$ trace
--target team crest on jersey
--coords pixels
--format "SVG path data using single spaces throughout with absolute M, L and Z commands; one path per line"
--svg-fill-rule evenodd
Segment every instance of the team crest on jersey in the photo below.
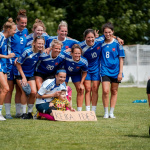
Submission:
M 97 47 L 97 50 L 101 49 L 100 48 L 100 47 L 101 46 Z
M 69 46 L 65 46 L 66 49 L 70 47 Z
M 112 51 L 115 51 L 115 48 L 112 48 Z
M 58 65 L 58 62 L 56 62 L 55 65 Z
M 23 35 L 26 37 L 26 34 Z
M 79 69 L 81 67 L 77 66 L 76 69 Z

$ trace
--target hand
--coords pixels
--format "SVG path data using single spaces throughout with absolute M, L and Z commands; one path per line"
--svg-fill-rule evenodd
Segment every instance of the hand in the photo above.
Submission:
M 14 62 L 14 65 L 16 65 L 18 58 L 16 58 Z
M 97 30 L 94 30 L 95 34 L 95 38 L 98 38 L 99 36 L 99 30 L 95 31 Z
M 60 95 L 61 91 L 57 91 L 55 92 L 53 97 L 58 97 Z
M 80 83 L 79 88 L 79 93 L 82 94 L 84 93 L 84 85 Z
M 24 79 L 23 77 L 21 81 L 20 81 L 22 86 L 26 86 L 27 85 L 27 81 L 26 76 Z
M 117 80 L 120 81 L 122 80 L 122 73 L 119 73 L 118 76 Z
M 8 55 L 7 56 L 8 59 L 11 58 L 15 57 L 15 53 L 11 53 Z
M 49 104 L 49 108 L 50 107 L 54 106 L 54 104 L 50 102 Z
M 49 54 L 52 49 L 51 47 L 47 48 L 43 51 L 43 52 L 49 55 Z
M 69 48 L 64 51 L 68 52 L 71 52 L 71 48 Z
M 118 41 L 120 45 L 123 45 L 124 44 L 124 40 L 120 39 L 122 38 L 117 38 Z
M 75 109 L 71 107 L 70 111 L 71 111 L 75 112 L 76 110 Z

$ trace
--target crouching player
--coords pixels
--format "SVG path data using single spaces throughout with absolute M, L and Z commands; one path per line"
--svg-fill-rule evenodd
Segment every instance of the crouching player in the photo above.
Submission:
M 59 96 L 61 92 L 62 89 L 66 89 L 65 78 L 66 80 L 66 70 L 62 69 L 61 69 L 57 70 L 57 71 L 54 79 L 48 79 L 44 81 L 42 85 L 37 94 L 36 105 L 37 110 L 42 113 L 49 114 L 51 114 L 52 110 L 49 106 L 51 104 L 49 104 L 54 98 Z

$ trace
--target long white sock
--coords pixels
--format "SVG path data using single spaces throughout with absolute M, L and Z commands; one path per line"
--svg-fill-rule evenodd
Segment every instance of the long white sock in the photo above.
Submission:
M 8 103 L 3 104 L 5 105 L 5 108 L 6 114 L 10 114 L 10 111 L 11 105 L 12 104 Z
M 21 103 L 17 103 L 15 104 L 16 110 L 16 114 L 20 114 L 21 112 L 20 113 L 21 107 Z
M 3 105 L 0 105 L 0 116 L 2 113 L 2 109 Z
M 114 110 L 114 108 L 110 107 L 110 114 L 113 114 Z
M 33 112 L 33 108 L 34 104 L 28 104 L 28 113 L 29 113 Z
M 93 110 L 96 114 L 96 107 L 98 106 L 92 106 L 92 112 Z
M 77 111 L 82 111 L 82 107 L 77 107 Z
M 90 106 L 86 106 L 86 111 L 90 111 Z
M 26 113 L 26 105 L 27 104 L 23 105 L 21 103 L 22 113 Z
M 108 114 L 108 107 L 104 107 L 104 110 L 105 114 Z

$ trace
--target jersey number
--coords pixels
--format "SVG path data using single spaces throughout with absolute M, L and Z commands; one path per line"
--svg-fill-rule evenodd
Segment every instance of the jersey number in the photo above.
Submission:
M 91 53 L 92 58 L 96 58 L 97 57 L 97 53 L 95 52 L 93 53 Z
M 23 39 L 24 38 L 20 37 L 20 44 L 23 44 Z
M 107 50 L 106 54 L 106 58 L 109 58 L 110 56 L 110 54 Z

